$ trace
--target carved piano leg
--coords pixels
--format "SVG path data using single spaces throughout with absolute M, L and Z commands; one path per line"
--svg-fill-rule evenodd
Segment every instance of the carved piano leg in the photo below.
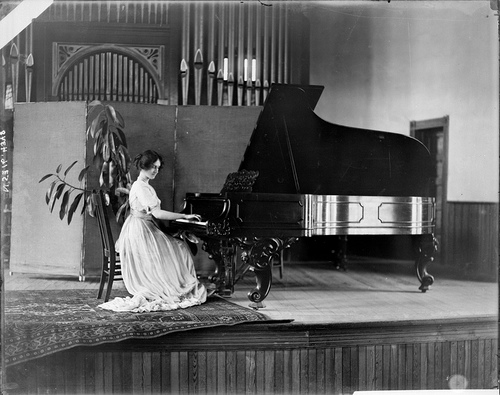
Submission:
M 438 247 L 436 238 L 431 234 L 419 236 L 418 254 L 416 259 L 415 266 L 417 277 L 421 284 L 419 288 L 422 292 L 426 292 L 434 282 L 434 277 L 427 272 L 426 268 L 428 264 L 434 260 L 434 256 L 436 252 Z
M 251 302 L 248 306 L 255 309 L 263 308 L 266 307 L 263 302 L 263 301 L 268 295 L 271 288 L 272 280 L 272 269 L 270 265 L 265 267 L 259 268 L 252 267 L 249 269 L 255 273 L 256 287 L 248 292 L 248 297 Z
M 273 261 L 280 253 L 283 249 L 288 247 L 298 239 L 292 238 L 284 240 L 277 238 L 264 238 L 262 239 L 255 239 L 250 242 L 247 240 L 239 240 L 240 244 L 244 250 L 248 250 L 242 256 L 243 260 L 250 265 L 250 270 L 255 273 L 256 287 L 248 293 L 248 297 L 251 302 L 249 306 L 256 309 L 265 307 L 263 300 L 268 296 L 272 283 L 272 269 Z
M 214 273 L 209 277 L 210 281 L 216 285 L 216 293 L 225 297 L 230 297 L 234 291 L 235 271 L 234 257 L 235 251 L 235 246 L 226 240 L 211 239 L 204 242 L 203 248 L 209 255 L 210 259 L 214 260 L 216 267 Z

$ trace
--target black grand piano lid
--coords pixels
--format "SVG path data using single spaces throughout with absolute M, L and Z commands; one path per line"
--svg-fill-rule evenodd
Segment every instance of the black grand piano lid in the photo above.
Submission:
M 239 170 L 256 170 L 260 173 L 251 191 L 265 193 L 277 193 L 333 195 L 394 196 L 429 196 L 432 175 L 435 171 L 427 148 L 418 140 L 401 134 L 349 127 L 330 123 L 322 119 L 313 112 L 323 90 L 323 86 L 307 86 L 284 84 L 273 84 L 270 90 L 243 158 Z

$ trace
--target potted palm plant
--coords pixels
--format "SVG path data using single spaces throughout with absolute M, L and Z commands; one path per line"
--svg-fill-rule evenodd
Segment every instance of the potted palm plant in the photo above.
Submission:
M 115 110 L 113 106 L 98 101 L 94 101 L 88 104 L 87 121 L 87 140 L 93 145 L 93 154 L 92 165 L 85 166 L 79 173 L 78 180 L 83 186 L 72 185 L 66 180 L 69 173 L 79 161 L 74 162 L 65 168 L 60 163 L 54 173 L 45 174 L 38 182 L 51 181 L 45 196 L 45 200 L 51 214 L 59 202 L 59 216 L 62 221 L 65 217 L 69 225 L 75 213 L 79 210 L 82 215 L 86 210 L 91 216 L 95 216 L 95 206 L 93 195 L 103 189 L 108 203 L 112 205 L 117 222 L 122 222 L 129 210 L 128 193 L 131 183 L 129 170 L 131 161 L 129 155 L 124 131 L 125 125 L 124 119 L 119 112 Z M 91 166 L 97 169 L 99 176 L 99 189 L 87 189 L 86 176 Z

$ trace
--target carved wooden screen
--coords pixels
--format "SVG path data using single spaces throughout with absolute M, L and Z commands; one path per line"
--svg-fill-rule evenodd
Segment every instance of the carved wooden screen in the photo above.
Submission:
M 54 43 L 53 95 L 62 101 L 84 100 L 121 101 L 144 103 L 156 103 L 161 94 L 161 65 L 163 53 L 163 47 L 130 47 L 114 45 L 74 45 Z

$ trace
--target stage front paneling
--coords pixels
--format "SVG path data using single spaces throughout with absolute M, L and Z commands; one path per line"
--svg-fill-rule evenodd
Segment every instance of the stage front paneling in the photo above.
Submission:
M 408 390 L 457 388 L 490 389 L 497 385 L 497 321 L 492 317 L 469 319 L 313 325 L 288 323 L 260 324 L 244 324 L 231 327 L 186 331 L 148 340 L 120 342 L 93 347 L 80 347 L 7 368 L 8 383 L 17 383 L 22 394 L 56 392 L 68 394 L 99 393 L 167 393 L 248 394 L 274 393 L 345 394 L 360 390 Z

